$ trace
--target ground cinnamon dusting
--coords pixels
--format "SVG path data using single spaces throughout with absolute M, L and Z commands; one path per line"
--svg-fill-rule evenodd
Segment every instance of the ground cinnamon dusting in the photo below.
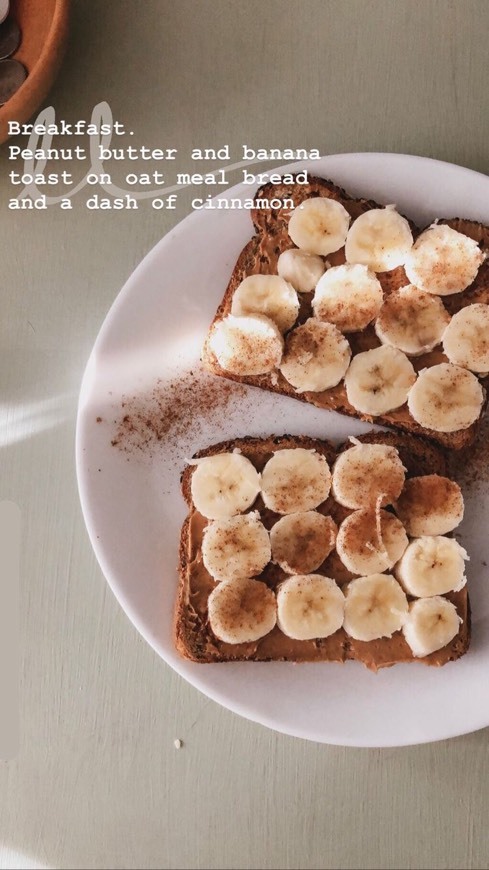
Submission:
M 167 447 L 198 436 L 210 423 L 218 424 L 227 410 L 236 402 L 240 401 L 246 393 L 246 387 L 214 377 L 200 370 L 188 372 L 170 381 L 157 380 L 154 386 L 144 394 L 122 397 L 121 414 L 114 422 L 116 429 L 110 444 L 127 454 L 143 453 L 152 457 L 162 441 Z

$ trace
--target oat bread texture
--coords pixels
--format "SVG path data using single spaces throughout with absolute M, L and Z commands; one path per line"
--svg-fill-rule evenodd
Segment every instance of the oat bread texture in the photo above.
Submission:
M 348 401 L 344 382 L 321 392 L 297 392 L 280 371 L 255 375 L 236 375 L 222 368 L 210 346 L 208 336 L 201 356 L 207 370 L 217 375 L 292 397 L 331 410 L 428 438 L 450 449 L 458 450 L 468 446 L 475 439 L 487 399 L 485 386 L 489 378 L 481 377 L 484 393 L 484 406 L 478 419 L 466 428 L 448 432 L 435 431 L 420 425 L 411 414 L 406 403 L 398 408 L 376 417 L 359 412 Z M 277 264 L 280 253 L 295 246 L 288 234 L 290 211 L 283 209 L 255 209 L 250 211 L 255 233 L 238 258 L 222 301 L 210 327 L 230 313 L 233 294 L 244 278 L 256 274 L 277 274 Z M 263 198 L 292 199 L 296 208 L 305 200 L 315 197 L 327 197 L 341 203 L 354 220 L 363 213 L 382 206 L 372 200 L 354 198 L 330 181 L 311 176 L 307 184 L 266 184 L 256 192 L 255 200 Z M 450 316 L 471 303 L 489 303 L 489 258 L 480 267 L 473 283 L 463 292 L 440 298 Z M 459 218 L 439 220 L 476 241 L 482 249 L 489 250 L 489 227 L 476 222 Z M 359 332 L 352 332 L 347 337 L 354 355 L 381 345 L 371 324 Z M 385 297 L 409 283 L 403 267 L 399 266 L 393 270 L 377 274 Z M 416 372 L 448 360 L 439 346 L 430 352 L 409 358 Z M 311 316 L 313 292 L 299 293 L 300 307 L 297 324 L 303 323 Z M 327 256 L 329 265 L 338 266 L 345 262 L 345 247 Z M 422 231 L 409 221 L 414 239 Z
M 196 510 L 192 500 L 191 481 L 196 466 L 189 464 L 182 474 L 182 492 L 188 507 L 188 515 L 182 528 L 180 544 L 179 585 L 175 610 L 174 633 L 176 648 L 182 656 L 196 662 L 257 661 L 337 661 L 357 660 L 373 670 L 400 662 L 419 661 L 429 665 L 439 666 L 459 658 L 467 651 L 470 640 L 470 611 L 467 587 L 447 594 L 446 598 L 454 604 L 462 621 L 457 635 L 444 648 L 418 659 L 414 657 L 401 631 L 396 631 L 391 638 L 385 637 L 366 642 L 353 639 L 341 628 L 329 637 L 312 640 L 294 640 L 284 635 L 277 626 L 258 641 L 238 644 L 226 643 L 216 638 L 209 626 L 207 600 L 216 583 L 204 566 L 202 559 L 202 537 L 208 521 Z M 286 436 L 265 438 L 242 438 L 213 445 L 198 453 L 196 457 L 205 457 L 238 450 L 260 471 L 273 454 L 280 450 L 301 447 L 312 450 L 325 457 L 330 466 L 341 452 L 351 446 L 350 441 L 336 449 L 331 442 L 301 436 Z M 427 474 L 447 475 L 447 464 L 443 452 L 430 443 L 404 435 L 383 432 L 364 435 L 357 439 L 362 443 L 391 445 L 396 448 L 406 470 L 406 479 Z M 318 569 L 317 573 L 333 578 L 341 587 L 355 576 L 345 568 L 334 549 Z M 320 513 L 331 516 L 338 526 L 352 511 L 335 502 L 331 495 L 317 508 Z M 287 576 L 278 565 L 270 562 L 259 577 L 274 591 Z M 260 494 L 251 509 L 258 510 L 263 524 L 269 530 L 280 517 L 267 509 Z

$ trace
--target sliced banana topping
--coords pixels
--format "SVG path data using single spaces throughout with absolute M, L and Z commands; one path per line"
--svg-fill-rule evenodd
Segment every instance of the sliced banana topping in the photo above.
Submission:
M 364 414 L 375 416 L 384 414 L 401 406 L 406 402 L 410 389 L 416 381 L 416 373 L 407 356 L 399 350 L 386 345 L 360 353 L 353 357 L 345 378 L 345 384 L 348 401 L 358 411 Z
M 402 555 L 408 545 L 408 539 L 402 523 L 389 512 L 382 510 L 378 513 L 373 507 L 356 511 L 348 516 L 340 526 L 336 543 L 336 548 L 341 561 L 352 574 L 367 575 L 382 572 L 392 568 Z
M 261 485 L 260 476 L 251 462 L 239 453 L 223 453 L 192 461 L 196 466 L 191 478 L 191 495 L 196 510 L 208 519 L 223 519 L 243 512 L 252 505 L 260 491 Z
M 444 332 L 451 319 L 440 299 L 421 290 L 413 285 L 408 285 L 388 295 L 381 308 L 375 324 L 375 332 L 382 343 L 397 348 L 406 354 L 416 356 L 430 351 L 440 343 Z
M 277 450 L 262 470 L 262 497 L 266 507 L 279 514 L 295 513 L 312 510 L 325 501 L 329 494 L 331 485 L 331 473 L 326 459 L 314 450 L 299 448 Z
M 261 573 L 271 558 L 271 550 L 269 534 L 261 521 L 259 511 L 249 513 L 211 522 L 203 532 L 202 555 L 204 566 L 215 580 L 222 581 L 253 577 Z
M 345 253 L 347 262 L 364 264 L 375 272 L 385 272 L 404 264 L 413 244 L 413 238 L 408 221 L 395 210 L 395 206 L 387 206 L 383 208 L 372 209 L 359 216 L 351 226 L 346 240 Z
M 335 545 L 337 530 L 336 525 L 330 516 L 325 516 L 315 511 L 306 511 L 283 516 L 271 529 L 270 536 L 272 560 L 282 568 L 287 574 L 307 574 L 316 570 L 333 550 Z
M 334 323 L 341 331 L 346 333 L 362 330 L 377 316 L 381 308 L 383 300 L 382 288 L 374 273 L 369 270 L 366 266 L 357 264 L 346 264 L 330 268 L 319 281 L 316 287 L 312 304 L 314 316 L 320 320 Z
M 455 539 L 441 536 L 425 536 L 412 540 L 395 568 L 395 574 L 408 594 L 418 597 L 428 597 L 462 589 L 466 582 L 464 562 L 469 559 L 467 552 L 458 543 Z
M 453 316 L 443 336 L 443 349 L 450 362 L 481 374 L 489 373 L 489 304 L 476 303 L 463 308 Z
M 341 628 L 343 622 L 345 601 L 343 593 L 333 579 L 315 574 L 290 576 L 281 584 L 277 593 L 277 621 L 279 629 L 288 637 L 299 640 L 309 640 L 328 637 Z
M 324 256 L 339 250 L 345 243 L 350 222 L 350 215 L 338 201 L 327 197 L 314 197 L 305 200 L 293 211 L 288 224 L 288 234 L 297 247 L 309 253 Z
M 463 291 L 474 281 L 480 266 L 484 260 L 484 255 L 475 241 L 447 226 L 435 224 L 428 228 L 418 237 L 404 266 L 409 281 L 429 293 L 443 296 Z
M 413 418 L 423 427 L 438 432 L 452 432 L 468 428 L 480 415 L 484 399 L 483 388 L 475 375 L 465 369 L 450 363 L 442 363 L 422 370 L 408 395 L 408 408 Z
M 461 490 L 458 484 L 446 477 L 433 474 L 408 479 L 394 507 L 408 534 L 414 537 L 444 535 L 450 532 L 458 526 L 464 517 L 464 502 Z
M 334 462 L 332 478 L 332 495 L 338 503 L 350 509 L 356 509 L 376 506 L 379 502 L 383 505 L 392 504 L 398 499 L 405 482 L 405 470 L 397 450 L 392 445 L 357 443 L 341 453 Z
M 232 297 L 231 314 L 240 316 L 258 314 L 264 315 L 272 320 L 282 333 L 289 330 L 296 321 L 299 311 L 299 300 L 295 289 L 282 278 L 277 275 L 271 275 L 255 274 L 245 278 L 236 289 Z
M 283 338 L 276 324 L 264 315 L 238 316 L 231 314 L 221 320 L 217 321 L 212 328 L 209 340 L 209 347 L 216 357 L 221 368 L 233 374 L 240 375 L 256 375 L 270 372 L 277 368 L 282 358 L 283 346 Z
M 348 635 L 359 641 L 369 641 L 384 637 L 391 637 L 393 633 L 401 629 L 408 613 L 408 602 L 406 596 L 398 582 L 389 574 L 377 573 L 350 581 L 347 587 L 346 594 L 344 628 Z
M 261 581 L 245 578 L 230 580 L 218 584 L 208 597 L 208 615 L 210 626 L 217 639 L 230 644 L 238 644 L 256 641 L 268 634 L 274 627 L 276 623 L 276 599 L 274 593 Z
M 441 649 L 449 643 L 457 634 L 462 621 L 457 612 L 455 605 L 443 597 L 435 596 L 430 598 L 416 600 L 411 603 L 408 616 L 402 628 L 405 639 L 415 657 L 423 657 Z
M 321 257 L 317 255 L 308 253 L 297 248 L 291 248 L 282 252 L 278 258 L 277 269 L 279 275 L 300 293 L 312 292 L 325 270 L 325 264 Z
M 284 352 L 280 370 L 285 378 L 299 393 L 307 391 L 319 392 L 337 385 L 345 375 L 351 359 L 351 349 L 346 339 L 334 324 L 321 322 L 310 317 L 305 323 L 290 331 L 286 339 Z

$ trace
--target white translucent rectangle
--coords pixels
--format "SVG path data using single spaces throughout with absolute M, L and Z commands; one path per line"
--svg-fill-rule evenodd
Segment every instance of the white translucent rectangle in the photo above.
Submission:
M 14 502 L 4 501 L 0 503 L 0 759 L 9 760 L 17 754 L 19 745 L 19 578 L 21 535 L 21 515 L 19 507 Z

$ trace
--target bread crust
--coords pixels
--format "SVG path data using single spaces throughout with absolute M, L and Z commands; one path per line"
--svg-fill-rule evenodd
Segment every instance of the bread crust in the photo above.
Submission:
M 380 416 L 364 415 L 356 410 L 348 401 L 343 383 L 322 393 L 307 392 L 298 394 L 280 372 L 246 376 L 234 375 L 222 369 L 209 345 L 209 336 L 214 323 L 230 313 L 233 294 L 243 279 L 252 274 L 276 274 L 278 257 L 284 250 L 294 247 L 287 230 L 290 213 L 287 209 L 254 209 L 250 212 L 255 233 L 240 253 L 221 303 L 212 321 L 202 353 L 202 361 L 205 368 L 213 374 L 287 396 L 372 423 L 376 423 L 412 434 L 422 436 L 452 450 L 459 450 L 467 447 L 475 440 L 487 402 L 487 390 L 488 378 L 481 378 L 484 390 L 484 406 L 478 419 L 468 428 L 449 433 L 442 433 L 423 427 L 416 422 L 405 406 Z M 339 201 L 354 219 L 364 212 L 381 206 L 373 200 L 352 197 L 331 181 L 312 176 L 306 184 L 265 184 L 255 193 L 254 201 L 261 199 L 292 199 L 296 208 L 305 199 L 316 196 L 325 196 Z M 489 303 L 489 257 L 481 266 L 474 282 L 462 293 L 440 298 L 450 315 L 470 304 L 477 302 Z M 478 222 L 456 217 L 439 221 L 472 238 L 485 249 L 489 250 L 489 227 Z M 372 325 L 361 332 L 348 334 L 348 338 L 355 354 L 380 345 Z M 409 283 L 403 268 L 399 268 L 377 275 L 385 296 Z M 439 349 L 411 360 L 416 370 L 447 360 Z M 297 323 L 303 323 L 311 314 L 312 293 L 300 293 L 300 309 Z M 345 262 L 344 248 L 326 258 L 333 266 Z M 413 222 L 408 218 L 415 239 L 422 232 Z
M 194 508 L 191 495 L 191 478 L 196 466 L 188 465 L 181 475 L 181 490 L 189 511 L 181 531 L 179 555 L 179 581 L 174 620 L 174 640 L 176 648 L 182 657 L 201 663 L 233 661 L 359 661 L 374 671 L 401 661 L 419 661 L 428 665 L 440 666 L 457 659 L 468 650 L 471 635 L 469 598 L 466 588 L 446 595 L 455 605 L 463 621 L 456 637 L 444 649 L 420 659 L 414 658 L 400 631 L 391 637 L 368 642 L 354 641 L 341 629 L 328 639 L 312 641 L 290 641 L 276 629 L 268 636 L 273 638 L 273 645 L 262 647 L 261 642 L 233 645 L 223 643 L 214 636 L 208 622 L 205 600 L 214 583 L 203 567 L 199 545 L 206 522 Z M 305 436 L 284 435 L 265 438 L 248 437 L 220 442 L 197 452 L 195 459 L 238 450 L 260 468 L 275 450 L 298 447 L 316 450 L 332 465 L 336 456 L 350 445 L 348 441 L 336 447 L 332 442 Z M 372 432 L 358 437 L 361 442 L 391 445 L 397 449 L 406 468 L 406 477 L 428 474 L 448 475 L 448 464 L 445 452 L 428 441 L 392 432 Z M 334 550 L 317 571 L 332 577 L 340 562 Z M 276 565 L 271 572 L 266 570 L 260 578 L 273 588 L 286 576 Z M 265 513 L 272 521 L 278 517 L 266 511 L 259 497 L 252 509 L 259 509 L 265 523 Z M 332 510 L 330 498 L 318 509 L 328 513 Z M 334 504 L 340 513 L 339 521 L 351 511 Z M 337 581 L 345 583 L 352 576 L 343 568 L 343 577 Z

